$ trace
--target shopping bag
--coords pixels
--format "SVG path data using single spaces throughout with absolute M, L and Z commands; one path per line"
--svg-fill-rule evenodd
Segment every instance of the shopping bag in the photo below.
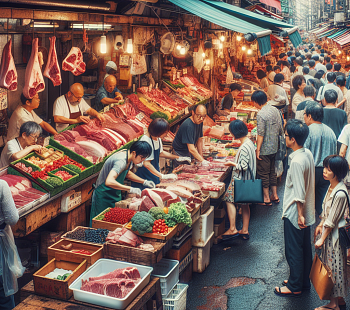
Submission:
M 349 219 L 350 211 L 350 204 L 349 197 L 347 192 L 343 190 L 338 190 L 333 197 L 334 198 L 339 191 L 341 191 L 345 193 L 347 198 L 347 202 L 349 210 L 349 211 L 347 214 L 346 222 L 347 222 L 345 226 L 339 227 L 338 231 L 339 235 L 339 241 L 341 246 L 345 248 L 350 248 L 350 217 Z M 333 204 L 333 199 L 332 202 Z
M 318 295 L 321 300 L 329 300 L 331 291 L 334 285 L 334 282 L 332 277 L 332 273 L 329 267 L 323 263 L 320 259 L 316 253 L 315 255 L 310 273 L 310 279 Z
M 275 160 L 278 161 L 283 160 L 285 158 L 286 154 L 286 143 L 285 136 L 284 134 L 280 136 L 279 137 L 279 147 L 276 154 Z
M 262 179 L 255 179 L 253 174 L 248 164 L 248 172 L 251 176 L 251 180 L 244 180 L 242 172 L 242 179 L 234 179 L 234 203 L 263 203 L 264 201 L 262 182 Z
M 5 296 L 9 296 L 14 294 L 18 291 L 18 287 L 17 278 L 21 277 L 26 269 L 22 265 L 14 240 L 13 234 L 10 226 L 6 225 L 4 229 L 0 229 L 0 267 L 2 271 L 3 284 Z

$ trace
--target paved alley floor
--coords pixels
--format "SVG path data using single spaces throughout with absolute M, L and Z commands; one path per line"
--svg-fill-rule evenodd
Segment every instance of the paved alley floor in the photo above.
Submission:
M 211 250 L 210 265 L 202 274 L 194 273 L 187 292 L 187 309 L 192 310 L 249 310 L 253 309 L 270 310 L 309 310 L 328 303 L 327 301 L 320 301 L 316 292 L 313 287 L 310 292 L 304 292 L 301 297 L 294 298 L 278 297 L 273 291 L 275 286 L 281 286 L 282 281 L 288 278 L 289 272 L 288 265 L 285 259 L 284 252 L 283 222 L 281 218 L 282 212 L 282 201 L 284 189 L 284 182 L 278 186 L 278 193 L 281 200 L 280 204 L 275 204 L 271 207 L 257 206 L 251 208 L 250 235 L 250 241 L 237 240 L 231 241 L 212 246 Z M 346 301 L 350 306 L 350 297 Z M 241 224 L 238 224 L 239 229 Z

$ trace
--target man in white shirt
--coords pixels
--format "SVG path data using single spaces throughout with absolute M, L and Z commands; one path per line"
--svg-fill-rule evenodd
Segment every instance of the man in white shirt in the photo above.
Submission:
M 308 86 L 308 81 L 309 79 L 313 79 L 314 78 L 310 75 L 309 74 L 310 69 L 307 67 L 303 67 L 303 73 L 305 80 L 305 81 Z
M 80 122 L 86 123 L 90 120 L 88 116 L 84 116 L 84 114 L 91 116 L 97 117 L 100 121 L 104 121 L 104 117 L 95 110 L 89 106 L 83 98 L 84 92 L 83 86 L 79 83 L 74 83 L 76 84 L 71 85 L 70 89 L 67 94 L 58 97 L 54 103 L 53 112 L 54 119 L 56 126 L 57 131 L 61 131 L 72 124 L 82 123 Z
M 292 149 L 293 153 L 289 157 L 289 168 L 287 174 L 283 203 L 283 211 L 285 248 L 285 254 L 290 270 L 290 274 L 289 279 L 284 281 L 284 286 L 275 288 L 274 292 L 279 296 L 300 296 L 303 290 L 309 290 L 311 286 L 309 276 L 312 264 L 311 234 L 310 228 L 315 222 L 315 168 L 313 156 L 311 152 L 303 147 L 309 133 L 309 128 L 299 120 L 292 119 L 287 122 L 285 130 L 286 138 L 286 146 Z
M 316 98 L 317 101 L 322 102 L 323 105 L 325 105 L 324 96 L 325 92 L 330 89 L 332 89 L 336 91 L 338 95 L 338 102 L 342 101 L 343 99 L 343 93 L 341 89 L 338 86 L 334 85 L 334 81 L 336 80 L 336 74 L 333 72 L 329 72 L 327 75 L 328 84 L 319 88 L 318 94 Z
M 21 100 L 22 104 L 15 109 L 11 116 L 9 123 L 7 135 L 7 142 L 19 136 L 20 128 L 23 123 L 30 121 L 36 122 L 38 124 L 45 130 L 49 133 L 53 135 L 57 134 L 57 131 L 49 124 L 41 119 L 34 111 L 34 110 L 38 108 L 40 103 L 39 95 L 37 93 L 32 99 L 28 99 L 21 93 Z
M 320 62 L 320 57 L 317 55 L 315 55 L 312 57 L 313 61 L 314 59 L 316 63 L 315 70 L 318 71 L 322 70 L 323 72 L 327 72 L 327 70 L 325 66 Z
M 289 105 L 289 102 L 288 97 L 285 90 L 282 86 L 284 79 L 284 75 L 281 73 L 279 73 L 274 76 L 274 84 L 270 85 L 267 90 L 267 94 L 268 100 L 270 100 L 274 99 L 276 95 L 278 95 L 284 97 L 286 100 L 286 105 Z

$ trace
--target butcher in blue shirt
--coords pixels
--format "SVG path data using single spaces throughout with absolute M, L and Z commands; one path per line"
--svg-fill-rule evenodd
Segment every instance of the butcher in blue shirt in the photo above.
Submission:
M 99 111 L 103 109 L 104 105 L 108 105 L 112 103 L 117 103 L 121 100 L 123 100 L 123 96 L 122 96 L 120 91 L 117 87 L 117 81 L 115 77 L 116 76 L 110 75 L 105 78 L 103 85 L 98 89 L 96 96 L 96 110 Z

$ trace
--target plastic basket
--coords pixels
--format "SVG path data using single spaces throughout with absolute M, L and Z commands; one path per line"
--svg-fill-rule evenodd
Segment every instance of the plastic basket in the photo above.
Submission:
M 163 297 L 167 296 L 170 291 L 175 287 L 179 280 L 179 261 L 175 260 L 166 259 L 162 259 L 162 260 L 153 266 L 153 269 L 152 276 L 159 277 L 160 279 L 161 290 L 162 296 Z
M 166 298 L 163 298 L 163 310 L 186 310 L 187 292 L 188 286 L 189 285 L 185 284 L 178 283 L 171 291 Z

